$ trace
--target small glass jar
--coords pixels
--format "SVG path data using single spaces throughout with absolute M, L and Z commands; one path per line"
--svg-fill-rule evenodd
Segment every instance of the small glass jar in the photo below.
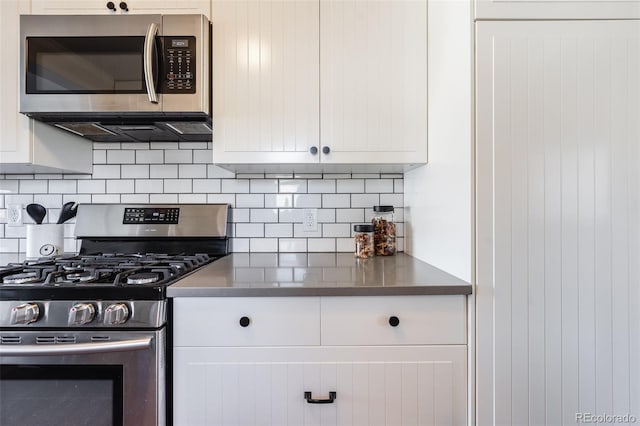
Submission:
M 374 253 L 374 229 L 373 225 L 367 224 L 362 224 L 358 225 L 354 225 L 354 241 L 355 249 L 354 253 L 356 258 L 368 258 L 373 257 Z
M 388 256 L 396 254 L 396 226 L 394 222 L 394 206 L 373 206 L 374 214 L 372 220 L 372 224 L 374 228 L 374 234 L 375 254 L 381 256 Z

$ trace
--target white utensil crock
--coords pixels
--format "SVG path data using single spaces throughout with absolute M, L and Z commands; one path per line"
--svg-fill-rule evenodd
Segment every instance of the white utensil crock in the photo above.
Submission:
M 45 257 L 50 257 L 62 254 L 64 251 L 64 228 L 62 224 L 26 224 L 26 255 L 27 259 L 31 259 Z

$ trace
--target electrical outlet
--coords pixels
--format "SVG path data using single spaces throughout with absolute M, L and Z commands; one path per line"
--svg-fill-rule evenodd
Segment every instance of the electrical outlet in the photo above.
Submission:
M 7 207 L 7 226 L 20 226 L 23 224 L 22 217 L 22 206 L 19 204 L 8 204 Z
M 303 212 L 303 228 L 302 226 L 304 232 L 312 232 L 317 231 L 317 209 L 304 209 Z

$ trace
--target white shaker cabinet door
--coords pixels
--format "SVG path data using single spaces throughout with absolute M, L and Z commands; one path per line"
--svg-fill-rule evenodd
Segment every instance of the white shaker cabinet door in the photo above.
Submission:
M 427 0 L 369 0 L 363 1 L 341 0 L 320 0 L 320 132 L 323 152 L 321 162 L 329 163 L 425 163 L 427 159 Z
M 179 426 L 281 426 L 285 425 L 308 426 L 355 426 L 464 425 L 466 421 L 466 346 L 367 347 L 300 347 L 236 348 L 174 347 L 174 425 Z M 331 403 L 307 403 L 304 392 L 311 392 L 312 399 L 330 399 L 330 392 L 335 392 L 335 400 Z
M 89 14 L 93 15 L 100 14 L 202 14 L 210 17 L 210 0 L 103 0 L 32 0 L 32 14 L 62 14 L 66 15 L 81 14 L 79 15 Z M 109 9 L 107 3 L 113 3 L 114 9 Z M 126 3 L 125 9 L 121 8 L 121 3 Z
M 547 425 L 576 424 L 576 413 L 640 416 L 640 284 L 639 170 L 640 158 L 640 21 L 568 21 L 478 22 L 477 27 L 477 310 L 477 401 L 479 425 Z
M 254 1 L 250 0 L 214 0 L 212 4 L 213 26 L 213 163 L 247 164 L 288 163 L 318 163 L 319 117 L 319 93 L 318 48 L 319 4 L 311 1 L 277 0 Z M 315 149 L 315 154 L 310 152 L 311 147 Z

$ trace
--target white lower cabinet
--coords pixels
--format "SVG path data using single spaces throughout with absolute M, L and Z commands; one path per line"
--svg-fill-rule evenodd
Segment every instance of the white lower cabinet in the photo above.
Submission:
M 220 425 L 224 426 L 343 425 L 348 426 L 465 425 L 467 416 L 467 347 L 463 344 L 428 344 L 433 338 L 427 334 L 422 344 L 390 343 L 416 339 L 416 323 L 422 323 L 424 329 L 465 330 L 465 296 L 391 296 L 387 297 L 182 298 L 174 299 L 173 419 L 176 426 Z M 381 340 L 365 345 L 350 345 L 341 338 L 339 343 L 325 344 L 326 336 L 347 335 L 360 328 L 368 319 L 372 330 L 380 329 Z M 344 317 L 345 300 L 351 300 L 355 311 L 354 327 L 337 327 Z M 215 313 L 218 307 L 223 311 L 212 321 L 196 321 L 206 313 Z M 278 336 L 273 330 L 282 330 L 274 345 L 267 344 L 261 335 Z M 393 340 L 381 330 L 383 325 L 398 336 Z M 398 319 L 399 325 L 389 325 L 390 313 Z M 448 309 L 433 309 L 439 299 Z M 422 315 L 413 307 L 425 301 Z M 459 343 L 460 335 L 452 335 L 452 342 Z M 369 312 L 362 312 L 366 304 L 371 304 Z M 401 310 L 406 303 L 408 315 Z M 442 323 L 445 318 L 454 324 Z

